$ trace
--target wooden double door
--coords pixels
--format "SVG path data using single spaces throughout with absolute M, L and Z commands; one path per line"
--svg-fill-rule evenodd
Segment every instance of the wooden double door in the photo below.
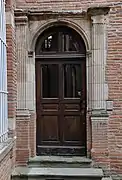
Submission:
M 59 58 L 49 59 L 51 58 L 46 59 L 40 58 L 42 59 L 36 59 L 36 100 L 37 122 L 37 155 L 46 154 L 50 154 L 54 155 L 58 154 L 65 155 L 73 154 L 77 155 L 85 155 L 86 147 L 86 65 L 85 58 Z

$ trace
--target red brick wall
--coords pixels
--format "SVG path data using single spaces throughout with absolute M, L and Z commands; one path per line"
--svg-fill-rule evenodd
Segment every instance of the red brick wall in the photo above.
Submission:
M 16 0 L 17 8 L 34 8 L 39 7 L 37 8 L 43 11 L 44 10 L 48 11 L 75 10 L 86 10 L 88 6 L 89 7 L 94 4 L 101 5 L 105 5 L 110 3 L 111 8 L 109 16 L 108 35 L 108 51 L 106 71 L 106 80 L 108 84 L 109 88 L 109 100 L 113 100 L 113 111 L 109 118 L 109 120 L 107 124 L 98 124 L 99 128 L 101 131 L 99 135 L 101 136 L 101 139 L 105 139 L 105 142 L 101 143 L 100 139 L 96 139 L 99 137 L 95 137 L 96 125 L 94 125 L 92 135 L 93 133 L 94 144 L 96 141 L 96 146 L 99 145 L 98 149 L 100 149 L 102 145 L 105 146 L 103 151 L 101 152 L 102 156 L 102 160 L 98 157 L 96 152 L 91 152 L 97 157 L 97 161 L 101 162 L 101 161 L 108 165 L 109 164 L 111 169 L 112 170 L 122 174 L 122 119 L 122 66 L 122 12 L 122 2 L 121 4 L 119 0 L 110 1 L 112 0 L 79 0 L 75 1 L 71 0 L 66 1 L 66 0 L 61 1 L 59 0 L 52 1 L 46 0 L 40 1 L 42 0 Z M 106 160 L 106 153 L 104 156 L 104 150 L 106 149 L 107 155 L 107 163 L 105 162 Z M 30 128 L 31 138 L 33 137 L 32 133 Z M 108 145 L 108 150 L 107 148 Z M 109 159 L 109 163 L 108 162 Z
M 16 133 L 17 137 L 16 150 L 16 165 L 26 165 L 30 156 L 30 130 L 29 132 L 30 126 L 30 118 L 31 117 L 27 116 L 22 115 L 24 116 L 17 115 L 16 124 Z
M 10 180 L 11 174 L 11 169 L 12 163 L 11 165 L 12 162 L 10 158 L 10 154 L 11 153 L 7 154 L 5 158 L 0 162 L 0 180 Z
M 18 113 L 17 115 L 16 122 L 16 134 L 17 138 L 16 149 L 16 165 L 26 165 L 28 161 L 29 157 L 33 157 L 36 156 L 36 120 L 35 113 L 32 111 L 31 111 L 29 116 L 25 116 L 24 113 L 21 117 Z
M 98 166 L 103 167 L 104 171 L 105 170 L 109 168 L 109 160 L 108 143 L 108 117 L 93 117 L 91 118 L 92 122 L 92 147 L 91 154 L 93 161 L 93 162 L 96 167 Z
M 7 75 L 8 79 L 7 77 L 8 85 L 8 112 L 9 117 L 15 117 L 16 113 L 16 70 L 15 53 L 15 43 L 14 30 L 11 25 L 7 25 L 7 53 Z
M 113 112 L 109 119 L 108 130 L 108 138 L 109 150 L 110 166 L 111 170 L 117 170 L 115 171 L 122 174 L 122 12 L 122 3 L 121 5 L 116 7 L 112 7 L 110 15 L 110 25 L 108 28 L 108 54 L 107 69 L 106 73 L 107 79 L 109 86 L 109 99 L 113 100 Z
M 104 164 L 109 167 L 110 167 L 111 172 L 115 172 L 121 174 L 122 174 L 122 121 L 122 13 L 121 15 L 122 9 L 122 3 L 121 5 L 111 6 L 111 9 L 109 15 L 109 23 L 107 29 L 108 36 L 107 39 L 108 46 L 107 53 L 106 77 L 106 80 L 108 84 L 108 99 L 113 101 L 113 109 L 112 113 L 109 117 L 108 124 L 104 124 L 100 127 L 99 121 L 92 129 L 93 142 L 94 142 L 93 146 L 97 148 L 96 152 L 92 152 L 93 157 L 94 157 L 99 164 Z M 114 1 L 115 3 L 120 2 L 118 1 Z M 95 135 L 94 137 L 95 133 L 96 131 L 96 137 Z
M 9 180 L 11 179 L 11 175 L 13 168 L 14 170 L 15 158 L 15 145 L 14 143 L 12 148 L 8 146 L 6 150 L 3 152 L 2 151 L 2 155 L 0 155 L 1 156 L 0 159 L 0 180 Z
M 32 7 L 35 8 L 39 8 L 43 11 L 47 11 L 52 10 L 56 11 L 61 10 L 83 10 L 95 4 L 96 5 L 101 4 L 99 5 L 109 4 L 109 2 L 112 6 L 113 4 L 114 3 L 118 3 L 121 1 L 117 0 L 88 0 L 75 0 L 77 1 L 71 0 L 66 1 L 68 0 L 59 1 L 61 0 L 55 0 L 50 2 L 50 0 L 42 0 L 44 1 L 40 0 L 16 0 L 16 3 L 17 7 L 21 7 L 28 8 L 28 9 Z

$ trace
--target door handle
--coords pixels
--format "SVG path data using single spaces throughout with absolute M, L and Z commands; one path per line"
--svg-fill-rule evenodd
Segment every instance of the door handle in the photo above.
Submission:
M 78 96 L 82 97 L 81 96 L 81 91 L 78 91 Z

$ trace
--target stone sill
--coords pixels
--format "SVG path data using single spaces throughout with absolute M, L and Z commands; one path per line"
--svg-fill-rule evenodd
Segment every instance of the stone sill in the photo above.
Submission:
M 0 163 L 10 151 L 12 148 L 14 144 L 15 139 L 11 138 L 8 138 L 7 140 L 1 143 L 0 144 Z

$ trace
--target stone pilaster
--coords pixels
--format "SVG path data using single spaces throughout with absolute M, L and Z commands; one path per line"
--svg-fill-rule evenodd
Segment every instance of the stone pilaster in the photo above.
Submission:
M 23 162 L 19 162 L 22 161 L 17 153 L 17 163 L 21 164 L 26 163 L 27 159 L 30 156 L 35 156 L 36 152 L 36 122 L 35 101 L 35 58 L 34 53 L 30 52 L 28 52 L 28 45 L 30 37 L 29 36 L 29 31 L 28 18 L 26 12 L 20 11 L 22 10 L 19 10 L 15 11 L 16 32 L 16 44 L 17 64 L 17 124 L 19 129 L 19 123 L 22 127 L 24 123 L 25 124 L 26 138 L 25 142 L 29 145 L 28 146 L 24 145 L 26 146 L 22 149 L 21 147 L 21 157 L 22 155 L 24 157 Z M 17 144 L 19 144 L 23 136 L 23 134 L 21 130 L 18 135 Z M 24 113 L 28 111 L 28 115 Z M 18 153 L 20 152 L 19 148 L 17 152 Z M 20 113 L 21 111 L 21 116 L 19 115 Z M 22 121 L 23 118 L 23 123 Z M 24 137 L 23 140 L 24 142 Z
M 27 108 L 26 105 L 26 80 L 27 76 L 26 63 L 28 56 L 28 50 L 27 52 L 28 44 L 27 34 L 28 26 L 28 19 L 26 15 L 24 15 L 15 18 L 16 24 L 16 47 L 17 65 L 17 109 L 23 109 Z
M 91 16 L 92 24 L 91 36 L 92 38 L 92 109 L 93 111 L 98 110 L 106 110 L 106 101 L 108 98 L 108 89 L 107 84 L 105 78 L 106 59 L 107 51 L 107 41 L 106 26 L 107 18 L 106 14 L 108 13 L 109 9 L 108 7 L 100 7 L 96 8 L 92 8 L 88 10 L 88 14 Z
M 92 24 L 91 28 L 92 46 L 91 70 L 91 77 L 92 75 L 91 84 L 92 88 L 91 89 L 91 102 L 92 100 L 91 107 L 92 107 L 91 120 L 92 138 L 91 136 L 92 142 L 91 155 L 93 160 L 101 166 L 105 168 L 109 167 L 108 158 L 109 160 L 108 153 L 108 121 L 109 117 L 107 113 L 106 100 L 107 102 L 108 96 L 108 89 L 105 76 L 106 67 L 107 45 L 107 32 L 106 28 L 107 20 L 107 14 L 110 8 L 106 7 L 98 7 L 96 8 L 92 8 L 88 10 L 88 14 L 91 16 Z M 99 157 L 100 159 L 101 157 L 100 162 L 99 161 Z
M 106 109 L 107 92 L 107 88 L 105 80 L 105 76 L 106 58 L 106 37 L 107 39 L 106 32 L 106 27 L 105 16 L 103 15 L 100 15 L 96 16 L 92 16 L 92 53 L 92 73 L 93 71 L 92 80 L 92 87 L 93 85 L 92 95 L 93 99 L 92 100 L 92 108 L 93 110 L 102 109 Z
M 28 52 L 28 46 L 30 37 L 29 36 L 28 18 L 26 13 L 20 11 L 16 11 L 15 15 L 17 16 L 15 17 L 16 23 L 16 40 L 17 66 L 17 109 L 24 109 L 26 108 L 32 111 L 33 110 L 35 110 L 35 58 L 34 53 Z

